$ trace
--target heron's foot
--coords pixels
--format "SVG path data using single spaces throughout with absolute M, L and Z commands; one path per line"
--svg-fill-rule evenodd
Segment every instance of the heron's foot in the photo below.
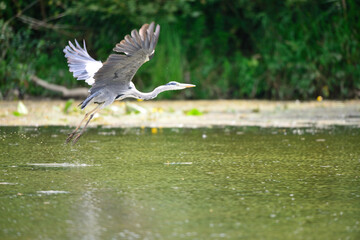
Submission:
M 73 145 L 77 143 L 77 142 L 80 138 L 82 136 L 82 132 L 80 132 L 74 139 L 72 145 L 73 143 Z
M 77 131 L 73 131 L 73 132 L 69 134 L 67 140 L 66 138 L 66 143 L 69 143 L 73 138 Z

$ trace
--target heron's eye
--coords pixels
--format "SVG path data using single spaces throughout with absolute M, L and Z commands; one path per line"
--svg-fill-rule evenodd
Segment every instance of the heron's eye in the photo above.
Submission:
M 177 85 L 177 83 L 175 82 L 170 82 L 165 85 Z

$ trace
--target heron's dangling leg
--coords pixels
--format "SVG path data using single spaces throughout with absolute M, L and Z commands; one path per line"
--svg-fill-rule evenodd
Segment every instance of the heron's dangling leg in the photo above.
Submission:
M 80 132 L 75 138 L 73 142 L 74 145 L 77 142 L 84 132 L 87 126 L 91 120 L 94 116 L 101 108 L 98 108 L 104 104 L 99 104 L 95 109 L 90 112 L 91 114 L 88 120 L 83 128 Z
M 94 108 L 94 109 L 87 113 L 86 113 L 84 117 L 76 128 L 73 132 L 69 134 L 68 138 L 66 140 L 67 143 L 71 141 L 71 140 L 77 132 L 80 127 L 84 121 L 84 120 L 88 118 L 89 114 L 90 115 L 97 110 L 100 106 L 100 103 L 99 105 Z

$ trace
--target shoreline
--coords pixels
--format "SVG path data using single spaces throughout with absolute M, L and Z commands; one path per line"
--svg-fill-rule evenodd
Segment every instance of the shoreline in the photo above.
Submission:
M 224 126 L 240 126 L 279 127 L 293 128 L 300 127 L 326 127 L 334 125 L 360 127 L 360 100 L 336 101 L 309 101 L 305 102 L 295 101 L 240 100 L 182 100 L 160 101 L 118 101 L 99 112 L 90 123 L 89 128 L 101 125 L 108 127 L 165 127 L 196 128 L 201 127 Z M 92 109 L 91 107 L 81 111 L 77 106 L 82 101 L 74 101 L 65 113 L 66 100 L 24 100 L 24 104 L 28 113 L 17 116 L 14 112 L 18 111 L 19 101 L 0 101 L 0 126 L 67 126 L 72 127 L 77 125 L 82 119 L 86 112 Z

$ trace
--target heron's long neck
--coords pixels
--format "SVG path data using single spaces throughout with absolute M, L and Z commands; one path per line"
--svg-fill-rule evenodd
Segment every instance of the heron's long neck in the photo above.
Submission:
M 145 93 L 138 91 L 135 87 L 134 90 L 134 97 L 139 99 L 148 100 L 155 98 L 159 93 L 170 90 L 176 90 L 171 88 L 173 87 L 171 86 L 166 85 L 162 85 L 156 88 L 151 92 Z

